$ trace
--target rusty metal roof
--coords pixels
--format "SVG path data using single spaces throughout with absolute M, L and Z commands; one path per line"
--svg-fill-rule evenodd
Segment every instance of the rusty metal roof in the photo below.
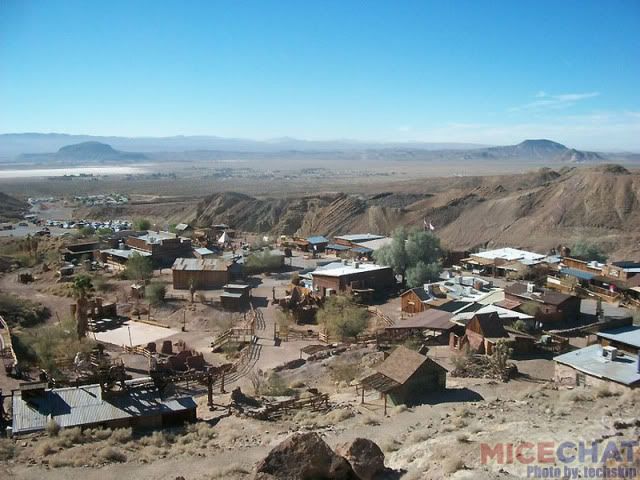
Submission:
M 195 258 L 179 258 L 175 260 L 171 270 L 182 271 L 226 271 L 231 264 L 223 259 Z

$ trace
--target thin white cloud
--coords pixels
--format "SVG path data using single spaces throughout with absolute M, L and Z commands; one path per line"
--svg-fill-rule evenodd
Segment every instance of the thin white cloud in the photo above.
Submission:
M 543 91 L 538 91 L 535 96 L 536 100 L 530 102 L 523 105 L 511 108 L 510 111 L 524 111 L 554 109 L 560 109 L 570 107 L 583 100 L 596 97 L 601 94 L 598 92 L 573 93 L 559 94 L 549 94 Z
M 419 141 L 462 142 L 500 145 L 513 144 L 532 138 L 545 138 L 557 141 L 573 148 L 604 151 L 626 150 L 640 152 L 640 112 L 632 111 L 612 112 L 594 112 L 582 115 L 564 115 L 541 121 L 516 123 L 498 122 L 473 123 L 469 122 L 453 122 L 432 128 L 419 131 L 414 128 L 415 134 L 411 140 Z

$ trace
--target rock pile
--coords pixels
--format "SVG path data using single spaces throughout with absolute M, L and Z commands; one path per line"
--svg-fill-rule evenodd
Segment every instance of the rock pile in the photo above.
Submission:
M 388 478 L 391 471 L 386 469 L 384 465 L 384 454 L 378 446 L 370 440 L 358 438 L 348 443 L 341 445 L 334 452 L 316 432 L 309 433 L 295 434 L 272 449 L 270 453 L 257 465 L 254 480 L 261 480 L 372 480 Z

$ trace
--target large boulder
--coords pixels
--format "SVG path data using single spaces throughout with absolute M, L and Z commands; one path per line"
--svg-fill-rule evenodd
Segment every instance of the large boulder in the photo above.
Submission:
M 266 474 L 270 475 L 273 479 L 284 480 L 354 480 L 358 478 L 353 471 L 348 461 L 344 458 L 335 454 L 332 450 L 317 433 L 311 432 L 291 436 L 275 447 L 271 451 L 258 465 L 256 471 L 255 479 L 264 479 L 269 478 Z
M 384 462 L 385 458 L 384 454 L 378 445 L 374 442 L 368 439 L 362 438 L 357 438 L 350 442 L 340 445 L 336 448 L 335 453 L 346 459 L 359 479 L 364 480 L 372 480 L 385 471 L 385 467 Z

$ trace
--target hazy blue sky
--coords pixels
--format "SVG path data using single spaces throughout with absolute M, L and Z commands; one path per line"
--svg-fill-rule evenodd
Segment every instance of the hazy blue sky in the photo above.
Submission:
M 289 136 L 311 139 L 348 138 L 397 141 L 407 140 L 512 143 L 527 138 L 550 138 L 579 148 L 640 149 L 640 1 L 520 1 L 306 1 L 113 1 L 0 0 L 0 132 L 34 131 L 136 136 L 147 135 L 202 134 L 254 138 Z

